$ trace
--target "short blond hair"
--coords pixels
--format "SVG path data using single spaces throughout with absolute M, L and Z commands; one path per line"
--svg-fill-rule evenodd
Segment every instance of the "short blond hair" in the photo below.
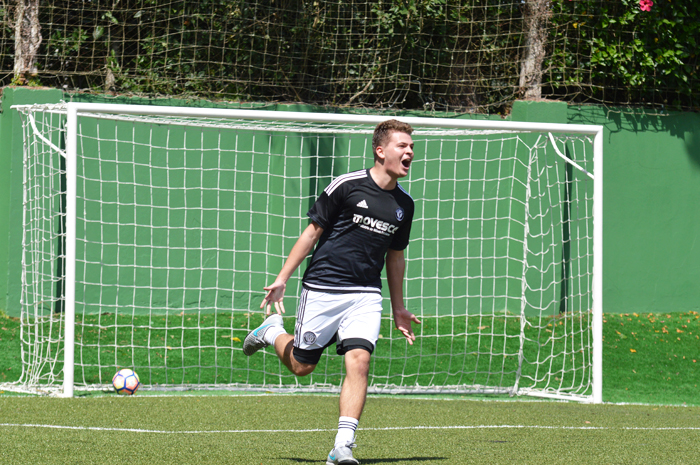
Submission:
M 390 119 L 382 122 L 377 125 L 373 133 L 372 146 L 375 159 L 377 155 L 376 152 L 377 147 L 382 146 L 387 143 L 389 139 L 394 132 L 399 132 L 411 135 L 413 131 L 412 125 L 394 119 Z

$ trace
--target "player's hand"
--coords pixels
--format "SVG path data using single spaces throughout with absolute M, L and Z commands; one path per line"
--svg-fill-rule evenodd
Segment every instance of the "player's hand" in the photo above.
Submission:
M 283 303 L 284 293 L 287 285 L 283 282 L 277 280 L 268 287 L 264 287 L 264 290 L 269 292 L 263 300 L 260 307 L 262 309 L 266 307 L 266 315 L 270 315 L 273 303 L 276 311 L 279 314 L 285 313 L 285 309 Z
M 415 340 L 415 336 L 412 327 L 412 323 L 421 324 L 421 321 L 413 314 L 404 308 L 404 307 L 393 309 L 394 322 L 396 327 L 405 337 L 411 346 Z

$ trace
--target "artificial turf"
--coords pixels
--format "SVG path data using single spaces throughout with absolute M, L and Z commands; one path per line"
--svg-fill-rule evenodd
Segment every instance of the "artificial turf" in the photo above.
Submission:
M 146 331 L 151 322 L 136 322 L 136 331 L 117 325 L 108 330 L 104 323 L 115 315 L 101 315 L 101 321 L 83 321 L 82 342 L 89 345 L 99 342 L 101 347 L 78 371 L 78 380 L 109 382 L 116 366 L 135 366 L 145 384 L 192 382 L 198 381 L 248 384 L 291 378 L 272 354 L 265 354 L 247 358 L 239 356 L 238 347 L 251 325 L 256 326 L 260 314 L 249 314 L 221 323 L 222 316 L 209 315 L 180 318 L 177 331 L 162 329 Z M 640 314 L 605 314 L 604 321 L 603 374 L 603 398 L 605 402 L 622 402 L 679 405 L 700 405 L 700 395 L 697 388 L 700 383 L 700 315 L 695 311 Z M 428 368 L 436 373 L 432 382 L 439 385 L 460 382 L 482 383 L 489 375 L 477 369 L 470 374 L 459 373 L 454 368 L 479 352 L 491 351 L 495 345 L 502 352 L 517 352 L 517 339 L 500 336 L 469 341 L 459 334 L 467 331 L 445 318 L 424 319 L 417 343 L 412 347 L 397 343 L 390 330 L 390 321 L 384 321 L 383 333 L 387 336 L 378 341 L 373 372 L 378 376 L 385 370 L 391 375 L 379 381 L 395 382 L 402 379 L 406 382 L 423 381 L 427 375 L 417 375 L 418 370 Z M 21 372 L 19 332 L 19 320 L 0 313 L 0 383 L 17 380 Z M 329 349 L 323 365 L 317 368 L 318 376 L 299 379 L 300 384 L 323 381 L 338 382 L 342 375 L 342 359 Z M 500 357 L 507 360 L 502 381 L 506 386 L 514 372 L 514 357 Z M 151 339 L 161 345 L 139 355 L 140 337 Z M 387 358 L 388 354 L 408 358 L 409 364 L 403 367 Z M 505 320 L 494 319 L 486 324 L 483 319 L 469 324 L 499 326 Z M 198 338 L 199 347 L 184 340 L 191 335 Z M 101 369 L 89 365 L 99 358 L 106 367 Z M 449 340 L 436 336 L 446 331 L 455 335 Z M 287 318 L 288 330 L 292 332 L 293 318 Z M 214 328 L 210 331 L 194 330 L 195 326 Z M 451 356 L 449 344 L 459 345 Z M 489 362 L 489 357 L 482 357 L 483 362 Z M 151 366 L 145 367 L 147 358 Z
M 303 395 L 173 396 L 157 397 L 150 395 L 127 398 L 115 396 L 70 399 L 15 397 L 0 397 L 0 462 L 12 464 L 116 463 L 181 464 L 321 464 L 332 445 L 337 423 L 337 398 L 333 396 Z M 363 464 L 407 464 L 411 465 L 536 463 L 619 464 L 683 464 L 696 463 L 700 430 L 697 424 L 700 408 L 529 401 L 476 401 L 463 398 L 420 398 L 412 396 L 370 396 L 357 435 L 355 455 Z
M 535 401 L 529 398 L 506 400 L 485 396 L 369 396 L 358 434 L 355 455 L 364 464 L 404 464 L 413 465 L 531 463 L 626 464 L 684 464 L 696 462 L 700 432 L 697 422 L 700 411 L 700 401 L 696 387 L 700 380 L 698 350 L 700 316 L 694 312 L 677 313 L 604 315 L 604 405 L 592 405 L 569 402 Z M 162 395 L 155 391 L 142 391 L 130 398 L 107 393 L 81 393 L 74 399 L 0 395 L 0 463 L 17 464 L 109 463 L 190 464 L 321 464 L 333 443 L 338 414 L 336 395 L 248 395 L 216 391 L 201 396 L 201 391 Z M 0 316 L 0 383 L 18 379 L 20 370 L 19 320 Z M 232 332 L 228 334 L 228 344 L 237 343 Z

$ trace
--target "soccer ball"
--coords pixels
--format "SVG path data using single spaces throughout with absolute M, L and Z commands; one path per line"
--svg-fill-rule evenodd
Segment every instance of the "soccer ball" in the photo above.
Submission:
M 140 386 L 140 381 L 138 375 L 133 370 L 125 368 L 118 371 L 114 376 L 112 380 L 112 384 L 116 392 L 121 395 L 132 395 L 137 391 Z

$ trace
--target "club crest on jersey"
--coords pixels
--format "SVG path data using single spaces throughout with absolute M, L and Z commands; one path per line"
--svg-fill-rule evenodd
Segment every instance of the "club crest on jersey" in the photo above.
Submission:
M 316 339 L 316 336 L 314 332 L 308 331 L 303 334 L 303 339 L 305 343 L 310 345 L 311 344 L 315 343 Z
M 396 216 L 397 220 L 402 221 L 404 217 L 404 210 L 400 207 L 396 209 Z

